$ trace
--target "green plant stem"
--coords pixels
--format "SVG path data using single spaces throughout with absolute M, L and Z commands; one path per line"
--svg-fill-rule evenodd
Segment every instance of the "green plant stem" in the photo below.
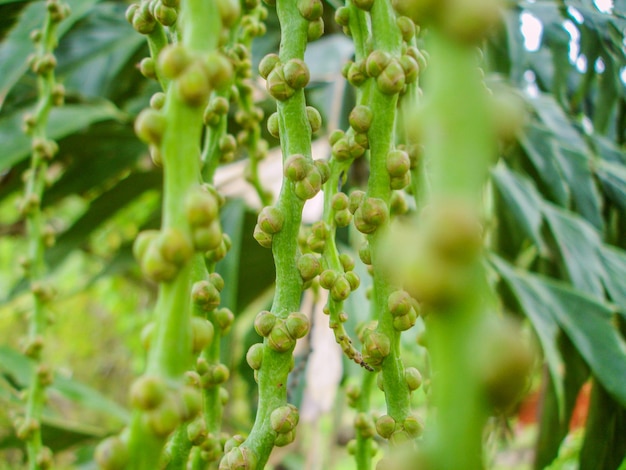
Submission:
M 272 248 L 276 270 L 276 290 L 271 311 L 280 318 L 286 318 L 288 314 L 299 310 L 302 288 L 302 281 L 296 265 L 298 250 L 297 242 L 304 202 L 295 195 L 292 183 L 285 179 L 276 205 L 284 217 L 283 228 L 273 236 Z M 287 378 L 291 365 L 292 350 L 283 353 L 277 352 L 268 346 L 266 338 L 264 345 L 263 365 L 258 373 L 259 395 L 258 409 L 254 425 L 248 437 L 241 446 L 250 448 L 257 457 L 257 468 L 264 468 L 273 447 L 276 434 L 270 427 L 269 416 L 273 410 L 286 404 L 287 392 Z M 278 102 L 278 108 L 283 162 L 292 154 L 301 154 L 311 158 L 311 131 L 305 109 L 305 98 L 303 90 L 297 90 L 292 97 L 283 102 Z M 307 40 L 307 22 L 300 14 L 295 3 L 291 0 L 277 0 L 277 12 L 281 27 L 280 60 L 284 63 L 293 58 L 303 59 Z
M 372 453 L 373 445 L 371 436 L 364 436 L 360 429 L 356 429 L 356 445 L 355 458 L 358 470 L 370 470 L 372 467 Z M 372 373 L 368 371 L 364 371 L 362 377 L 360 394 L 358 400 L 356 408 L 357 412 L 369 413 L 371 406 L 371 392 L 376 379 L 376 374 Z
M 393 290 L 390 281 L 382 271 L 375 269 L 373 275 L 373 295 L 374 315 L 378 322 L 377 330 L 388 337 L 391 344 L 390 353 L 384 360 L 382 364 L 383 381 L 388 414 L 399 423 L 403 422 L 410 412 L 410 394 L 404 378 L 404 369 L 400 356 L 400 332 L 393 327 L 393 318 L 388 308 L 388 299 Z M 385 95 L 376 87 L 372 87 L 370 106 L 375 114 L 369 131 L 370 147 L 370 173 L 367 196 L 383 199 L 388 206 L 391 196 L 390 177 L 386 167 L 387 154 L 393 149 L 396 112 L 398 101 L 398 95 Z M 373 37 L 375 47 L 396 57 L 401 54 L 401 37 L 395 23 L 395 15 L 388 1 L 376 1 L 371 12 Z M 389 225 L 388 221 L 368 236 L 373 266 L 382 265 L 381 252 Z
M 27 275 L 33 295 L 33 309 L 28 329 L 27 346 L 44 340 L 48 320 L 46 316 L 46 298 L 36 293 L 37 287 L 47 288 L 45 278 L 47 269 L 45 263 L 44 219 L 41 208 L 41 202 L 46 184 L 46 175 L 49 164 L 40 152 L 32 151 L 31 163 L 25 190 L 25 201 L 33 200 L 37 202 L 26 211 L 26 231 L 28 242 Z M 38 458 L 43 448 L 41 432 L 41 417 L 46 399 L 45 392 L 46 385 L 42 380 L 42 376 L 39 372 L 42 354 L 40 350 L 30 356 L 36 361 L 31 375 L 25 412 L 25 423 L 32 423 L 35 427 L 27 434 L 26 445 L 29 470 L 37 470 L 41 468 Z M 53 70 L 37 76 L 38 99 L 34 115 L 35 126 L 32 130 L 33 142 L 36 140 L 47 141 L 47 127 L 49 114 L 53 104 L 52 94 L 55 83 L 55 76 Z M 40 40 L 36 49 L 37 56 L 41 58 L 44 54 L 52 53 L 56 46 L 57 22 L 53 21 L 49 12 L 45 16 Z
M 166 104 L 163 110 L 167 122 L 161 145 L 164 170 L 163 229 L 175 228 L 191 239 L 191 230 L 186 216 L 180 206 L 188 191 L 200 183 L 200 152 L 198 144 L 201 138 L 203 108 L 191 107 L 182 100 L 175 86 L 170 86 L 167 91 Z M 191 367 L 191 302 L 190 293 L 192 282 L 193 262 L 189 261 L 181 269 L 172 282 L 161 283 L 155 312 L 156 329 L 148 360 L 146 373 L 164 378 L 175 388 L 180 386 L 184 373 Z M 200 0 L 189 0 L 181 4 L 179 17 L 183 46 L 193 53 L 207 52 L 216 48 L 221 27 L 219 13 L 214 3 Z M 157 469 L 165 438 L 157 437 L 148 427 L 144 419 L 144 412 L 135 409 L 131 424 L 128 443 L 130 456 L 129 469 Z

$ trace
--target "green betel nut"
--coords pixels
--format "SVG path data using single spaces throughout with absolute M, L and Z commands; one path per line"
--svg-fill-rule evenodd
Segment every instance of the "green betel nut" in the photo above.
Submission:
M 158 230 L 147 230 L 139 233 L 136 238 L 133 244 L 133 254 L 136 260 L 140 262 L 144 256 L 148 248 L 158 237 L 160 233 Z
M 270 425 L 274 431 L 280 434 L 284 434 L 294 430 L 299 421 L 299 414 L 297 409 L 294 405 L 288 404 L 289 405 L 281 406 L 273 411 L 270 416 Z
M 130 390 L 130 402 L 132 406 L 142 410 L 151 410 L 157 408 L 165 399 L 167 392 L 167 385 L 164 380 L 159 377 L 147 375 L 145 375 L 134 381 Z
M 246 355 L 246 360 L 249 366 L 254 370 L 258 370 L 261 368 L 263 359 L 264 351 L 264 347 L 262 343 L 256 343 L 250 347 Z
M 271 332 L 275 325 L 277 321 L 276 315 L 269 311 L 261 311 L 256 317 L 254 323 L 254 327 L 256 331 L 259 335 L 263 337 L 267 337 Z
M 201 280 L 193 284 L 192 289 L 192 302 L 205 311 L 212 311 L 218 306 L 221 301 L 219 291 L 213 284 L 206 280 Z
M 177 78 L 177 85 L 178 91 L 182 99 L 188 106 L 195 107 L 206 105 L 211 91 L 211 85 L 208 74 L 202 64 L 198 62 L 192 62 Z

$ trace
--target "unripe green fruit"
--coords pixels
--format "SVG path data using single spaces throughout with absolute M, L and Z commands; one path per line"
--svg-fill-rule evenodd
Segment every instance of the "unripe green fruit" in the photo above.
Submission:
M 203 310 L 207 312 L 215 309 L 221 301 L 219 291 L 213 284 L 206 280 L 202 280 L 194 283 L 192 287 L 192 301 Z
M 215 219 L 207 226 L 192 228 L 192 240 L 194 248 L 199 251 L 205 251 L 217 249 L 221 244 L 223 236 L 219 220 Z
M 144 375 L 133 382 L 130 391 L 130 402 L 132 406 L 142 410 L 151 410 L 157 408 L 165 399 L 167 392 L 167 385 L 163 379 L 155 376 Z
M 317 109 L 311 106 L 307 106 L 306 109 L 307 118 L 309 122 L 311 128 L 311 132 L 314 134 L 318 132 L 321 128 L 322 124 L 322 119 L 321 115 Z
M 367 106 L 363 105 L 358 105 L 354 107 L 349 116 L 349 122 L 351 127 L 358 133 L 366 133 L 369 129 L 371 125 L 373 118 L 373 113 L 371 109 Z
M 250 347 L 246 355 L 246 360 L 249 366 L 254 370 L 258 370 L 262 367 L 263 354 L 264 348 L 262 343 L 256 343 Z
M 370 53 L 366 60 L 366 73 L 371 77 L 378 77 L 389 64 L 391 61 L 391 56 L 387 52 L 380 50 L 375 50 Z
M 220 462 L 219 466 L 219 470 L 256 470 L 258 458 L 253 451 L 247 447 L 238 446 L 233 448 L 227 452 Z
M 159 145 L 160 143 L 166 128 L 166 117 L 161 113 L 151 108 L 147 108 L 142 110 L 135 121 L 134 129 L 137 135 L 143 142 L 152 144 Z
M 154 15 L 157 20 L 164 26 L 171 26 L 175 24 L 178 16 L 178 12 L 175 8 L 167 6 L 160 2 L 155 9 Z
M 364 198 L 365 194 L 363 191 L 359 190 L 355 190 L 350 193 L 349 198 L 349 206 L 348 208 L 350 212 L 354 214 L 359 207 Z
M 190 65 L 191 60 L 187 52 L 183 46 L 179 44 L 173 44 L 168 46 L 167 46 L 159 53 L 158 62 L 159 69 L 164 77 L 170 79 L 175 79 Z
M 285 63 L 282 68 L 285 81 L 292 88 L 296 90 L 303 88 L 309 83 L 310 77 L 310 72 L 305 62 L 300 59 L 291 59 Z
M 156 63 L 154 59 L 150 57 L 145 57 L 147 58 L 142 59 L 139 65 L 140 71 L 143 76 L 147 78 L 152 79 L 156 78 Z
M 349 69 L 346 77 L 350 84 L 357 87 L 366 81 L 367 77 L 365 61 L 360 61 L 352 64 Z
M 307 41 L 312 42 L 320 38 L 324 33 L 324 23 L 323 18 L 319 18 L 309 22 L 307 32 Z
M 344 274 L 339 274 L 336 279 L 330 290 L 331 298 L 336 301 L 343 301 L 347 299 L 352 291 L 350 282 L 346 278 Z
M 332 288 L 339 275 L 336 271 L 329 269 L 323 271 L 320 275 L 319 283 L 322 288 L 329 290 Z
M 341 26 L 346 27 L 349 25 L 350 15 L 350 11 L 348 7 L 344 6 L 342 6 L 337 9 L 335 13 L 335 21 Z
M 211 85 L 206 71 L 200 63 L 192 63 L 179 75 L 176 84 L 181 97 L 186 104 L 190 106 L 195 107 L 206 105 L 211 91 Z
M 318 19 L 322 16 L 323 12 L 323 5 L 321 0 L 297 0 L 297 6 L 299 11 L 304 18 L 309 21 L 314 21 Z
M 160 233 L 158 230 L 147 230 L 139 233 L 136 238 L 133 245 L 133 254 L 136 260 L 140 261 L 144 256 L 150 244 L 152 244 L 158 237 Z
M 404 55 L 398 60 L 404 72 L 405 76 L 405 80 L 406 84 L 411 84 L 415 82 L 419 76 L 420 72 L 420 68 L 418 62 L 412 57 L 408 55 Z
M 278 434 L 273 444 L 277 447 L 283 447 L 288 445 L 292 443 L 295 439 L 295 430 L 293 430 L 286 433 L 284 433 Z
M 335 224 L 339 227 L 346 227 L 351 223 L 352 219 L 353 218 L 351 213 L 346 209 L 338 211 L 334 214 L 334 218 Z
M 418 369 L 413 367 L 409 367 L 405 369 L 404 376 L 408 387 L 411 392 L 417 390 L 421 386 L 422 382 L 422 377 Z
M 218 9 L 221 19 L 223 28 L 227 29 L 234 25 L 239 18 L 241 14 L 241 8 L 239 0 L 216 0 L 217 5 Z
M 267 123 L 267 127 L 270 134 L 271 135 L 276 138 L 279 138 L 280 128 L 279 120 L 279 116 L 277 112 L 273 112 L 269 117 Z
M 277 54 L 272 53 L 265 55 L 259 64 L 259 74 L 266 80 L 270 74 L 276 66 L 280 64 L 280 60 Z
M 368 223 L 378 226 L 384 224 L 388 219 L 388 210 L 386 202 L 379 198 L 373 198 L 364 198 L 359 207 L 361 211 L 363 219 Z
M 378 88 L 383 94 L 392 95 L 398 93 L 402 90 L 405 84 L 405 74 L 403 68 L 397 60 L 392 60 L 388 65 L 376 79 Z
M 396 428 L 396 422 L 393 417 L 387 415 L 383 415 L 377 419 L 375 424 L 377 432 L 382 438 L 387 439 L 391 437 Z
M 321 271 L 322 267 L 318 257 L 311 253 L 307 253 L 302 255 L 298 260 L 297 265 L 298 270 L 302 278 L 305 282 L 311 280 L 317 276 Z
M 284 221 L 284 217 L 282 211 L 275 206 L 265 206 L 261 211 L 258 217 L 257 222 L 260 228 L 265 232 L 271 234 L 276 234 L 282 229 Z
M 310 322 L 308 318 L 305 314 L 298 312 L 291 312 L 285 321 L 285 325 L 288 332 L 294 339 L 298 339 L 303 337 L 307 335 L 310 329 Z
M 351 291 L 353 291 L 357 290 L 360 285 L 360 279 L 358 275 L 353 271 L 349 271 L 345 273 L 345 277 L 348 282 L 350 286 Z
M 403 421 L 402 425 L 403 429 L 413 438 L 419 437 L 423 432 L 424 425 L 417 417 L 413 416 L 409 416 Z
M 292 337 L 284 324 L 278 323 L 272 329 L 268 337 L 268 345 L 273 349 L 278 352 L 286 352 L 292 349 L 295 345 L 296 340 Z
M 396 23 L 402 35 L 403 40 L 407 43 L 411 41 L 416 34 L 417 30 L 415 24 L 409 17 L 405 16 L 400 16 L 396 18 Z
M 104 470 L 125 470 L 129 461 L 129 454 L 127 446 L 119 437 L 113 436 L 105 439 L 97 446 L 94 455 L 94 457 L 99 467 Z
M 311 168 L 311 164 L 308 159 L 303 155 L 299 154 L 295 154 L 288 157 L 284 164 L 284 175 L 292 181 L 297 182 L 302 180 L 307 177 L 309 173 Z
M 293 405 L 289 404 L 275 409 L 270 416 L 270 425 L 274 431 L 280 434 L 284 434 L 294 430 L 299 421 L 299 414 L 297 408 Z
M 262 230 L 258 224 L 254 227 L 253 237 L 262 247 L 270 249 L 272 245 L 273 235 Z
M 197 316 L 193 316 L 191 321 L 192 335 L 192 351 L 194 354 L 198 354 L 211 344 L 214 338 L 214 328 L 212 323 L 206 319 Z
M 307 200 L 313 198 L 320 191 L 322 184 L 322 179 L 321 175 L 319 171 L 310 171 L 304 179 L 295 183 L 294 191 L 297 197 L 303 200 Z
M 275 67 L 270 73 L 267 78 L 266 87 L 268 92 L 276 99 L 280 101 L 284 101 L 290 98 L 296 91 L 289 85 L 285 79 L 282 67 Z
M 323 159 L 318 159 L 313 162 L 316 169 L 320 175 L 322 184 L 326 183 L 330 177 L 330 171 L 331 173 L 330 167 L 327 160 Z
M 226 334 L 232 325 L 234 321 L 234 314 L 230 309 L 226 308 L 221 308 L 213 311 L 213 323 L 219 327 L 222 334 Z
M 388 308 L 393 317 L 397 317 L 402 316 L 408 314 L 412 307 L 410 295 L 406 291 L 402 290 L 398 290 L 389 295 L 388 302 Z
M 267 311 L 261 311 L 256 317 L 254 323 L 254 327 L 256 331 L 260 336 L 265 337 L 269 335 L 276 324 L 277 320 L 276 315 L 271 312 Z

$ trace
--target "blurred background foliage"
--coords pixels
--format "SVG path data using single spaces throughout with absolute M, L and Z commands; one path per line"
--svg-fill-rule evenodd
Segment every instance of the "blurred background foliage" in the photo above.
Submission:
M 528 400 L 507 415 L 494 419 L 489 436 L 491 468 L 626 469 L 626 359 L 626 155 L 626 1 L 558 0 L 510 1 L 501 26 L 483 49 L 486 81 L 491 88 L 515 87 L 528 111 L 526 133 L 501 144 L 485 195 L 492 213 L 489 221 L 490 267 L 505 310 L 526 320 L 543 353 Z M 67 89 L 66 105 L 50 114 L 49 136 L 58 140 L 61 151 L 49 170 L 49 185 L 43 200 L 46 216 L 58 235 L 56 245 L 47 252 L 47 260 L 59 294 L 53 305 L 48 354 L 57 374 L 45 413 L 44 440 L 57 453 L 58 468 L 93 468 L 93 446 L 100 437 L 117 431 L 127 418 L 127 390 L 131 379 L 142 370 L 144 355 L 139 335 L 154 303 L 156 287 L 143 280 L 130 251 L 138 231 L 159 226 L 161 171 L 152 164 L 144 145 L 134 136 L 133 118 L 159 87 L 141 76 L 136 65 L 147 53 L 146 42 L 124 21 L 125 1 L 69 0 L 73 14 L 61 24 L 57 76 Z M 36 99 L 35 80 L 24 60 L 34 50 L 28 34 L 43 21 L 44 4 L 38 1 L 0 0 L 0 317 L 0 468 L 22 468 L 22 453 L 10 421 L 20 406 L 19 393 L 28 383 L 30 362 L 18 352 L 30 305 L 18 261 L 25 248 L 23 223 L 16 209 L 29 159 L 30 141 L 21 131 L 22 117 Z M 219 173 L 215 180 L 229 198 L 221 219 L 234 247 L 218 268 L 227 283 L 221 301 L 237 314 L 237 323 L 223 350 L 238 372 L 231 382 L 233 402 L 226 423 L 230 431 L 245 431 L 254 413 L 254 384 L 250 369 L 241 361 L 246 345 L 257 340 L 251 326 L 252 315 L 271 301 L 274 272 L 271 255 L 251 238 L 258 203 L 243 177 L 244 155 Z M 339 72 L 352 53 L 351 44 L 331 18 L 340 0 L 327 1 L 325 36 L 310 46 L 306 57 L 313 75 L 307 98 L 321 111 L 327 127 L 313 146 L 318 158 L 328 155 L 327 132 L 344 124 L 353 99 Z M 353 468 L 344 448 L 351 432 L 342 392 L 335 398 L 335 415 L 326 413 L 302 432 L 298 443 L 273 458 L 285 468 Z M 253 44 L 254 63 L 279 46 L 279 28 L 271 8 L 267 34 Z M 425 352 L 415 341 L 420 326 L 404 337 L 409 361 L 423 368 Z M 364 284 L 348 305 L 352 327 L 368 310 Z M 276 190 L 281 180 L 280 161 L 270 154 L 262 172 L 265 183 Z M 267 112 L 274 106 L 259 83 L 257 97 Z M 349 183 L 354 187 L 364 180 L 358 164 Z M 309 205 L 305 220 L 315 220 L 316 208 Z M 311 456 L 323 449 L 324 461 L 315 463 Z M 340 234 L 349 251 L 350 232 Z M 416 394 L 417 406 L 423 405 L 424 394 Z M 229 128 L 236 134 L 237 126 L 233 118 Z M 355 365 L 344 361 L 344 372 Z M 272 147 L 278 142 L 265 134 Z M 300 380 L 299 395 L 307 384 Z

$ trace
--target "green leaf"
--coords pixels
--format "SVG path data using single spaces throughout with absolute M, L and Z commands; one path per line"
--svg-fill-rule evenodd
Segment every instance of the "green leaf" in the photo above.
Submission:
M 239 286 L 239 278 L 243 235 L 243 231 L 245 226 L 245 219 L 246 207 L 244 201 L 240 199 L 229 201 L 229 202 L 222 210 L 220 216 L 223 232 L 230 236 L 232 244 L 231 248 L 227 256 L 217 264 L 216 269 L 224 280 L 224 287 L 221 293 L 222 305 L 230 309 L 234 312 L 239 310 L 237 302 L 239 288 L 245 289 L 245 286 Z
M 50 112 L 48 127 L 48 137 L 52 139 L 57 140 L 83 129 L 93 123 L 108 120 L 122 120 L 123 116 L 117 108 L 109 102 L 101 101 L 92 104 L 66 105 L 60 108 L 55 108 Z M 31 147 L 31 138 L 22 132 L 23 113 L 27 110 L 15 111 L 10 115 L 0 119 L 0 140 L 3 144 L 3 150 L 0 156 L 0 173 L 29 156 Z
M 621 313 L 626 317 L 626 252 L 611 246 L 604 245 L 599 252 L 607 275 L 603 278 L 603 282 L 608 294 L 612 301 L 619 305 Z
M 35 2 L 25 8 L 20 17 L 19 22 L 0 45 L 0 110 L 8 94 L 19 78 L 29 69 L 25 59 L 34 51 L 33 43 L 30 39 L 30 34 L 33 29 L 41 27 L 46 11 L 45 4 L 41 2 Z M 59 24 L 57 37 L 61 37 L 100 0 L 66 0 L 72 11 L 71 15 Z
M 600 299 L 604 299 L 602 280 L 606 275 L 599 251 L 602 244 L 599 234 L 593 227 L 584 220 L 570 212 L 546 205 L 544 209 L 544 214 L 560 256 L 560 261 L 566 270 L 565 274 L 576 288 Z
M 554 388 L 559 417 L 563 418 L 565 413 L 565 393 L 563 384 L 565 371 L 564 361 L 558 347 L 559 326 L 556 320 L 544 303 L 544 299 L 534 291 L 534 287 L 521 272 L 517 270 L 500 258 L 493 256 L 490 260 L 505 282 L 517 301 L 520 308 L 530 321 L 536 333 L 543 350 Z
M 535 318 L 549 318 L 557 323 L 570 339 L 590 367 L 593 373 L 612 397 L 622 405 L 626 407 L 626 343 L 616 328 L 613 318 L 615 312 L 605 304 L 589 296 L 562 283 L 544 277 L 513 269 L 503 261 L 494 258 L 492 261 L 517 298 L 522 309 L 535 325 Z M 544 347 L 542 336 L 546 333 L 536 329 Z M 546 351 L 549 367 L 551 361 Z M 554 355 L 554 350 L 549 353 Z
M 505 164 L 499 164 L 491 172 L 493 181 L 498 192 L 508 209 L 507 213 L 514 219 L 515 229 L 521 231 L 538 248 L 540 253 L 544 256 L 548 254 L 548 249 L 541 234 L 542 218 L 542 208 L 544 201 L 530 180 L 512 171 Z
M 617 162 L 604 160 L 597 160 L 595 167 L 595 173 L 601 182 L 605 193 L 609 199 L 610 199 L 623 210 L 626 211 L 626 168 L 624 165 Z

